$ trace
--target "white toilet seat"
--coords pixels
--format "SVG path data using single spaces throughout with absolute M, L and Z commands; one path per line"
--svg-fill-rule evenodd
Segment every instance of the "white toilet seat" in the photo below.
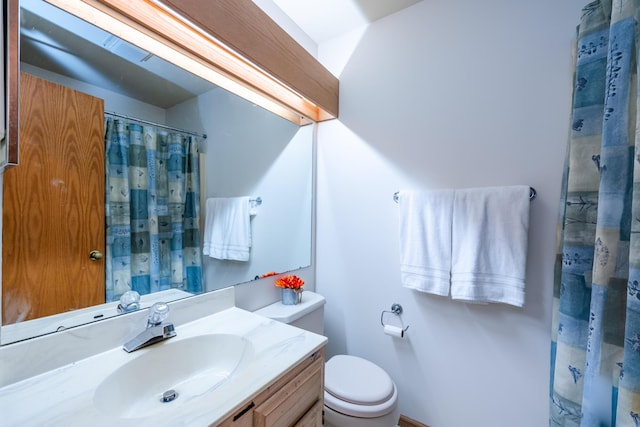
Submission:
M 325 405 L 333 410 L 346 415 L 362 418 L 374 418 L 383 416 L 393 411 L 397 405 L 397 389 L 389 376 L 382 368 L 367 360 L 355 356 L 345 355 L 336 355 L 326 362 L 325 369 Z

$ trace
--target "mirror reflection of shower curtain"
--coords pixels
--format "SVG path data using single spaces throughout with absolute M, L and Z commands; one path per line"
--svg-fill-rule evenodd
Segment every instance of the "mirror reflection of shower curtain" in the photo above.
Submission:
M 105 134 L 106 154 L 105 158 L 106 182 L 105 200 L 106 216 L 106 301 L 117 301 L 124 292 L 133 290 L 142 295 L 174 288 L 198 294 L 202 291 L 202 276 L 199 222 L 200 197 L 199 184 L 198 145 L 194 137 L 176 132 L 169 132 L 128 120 L 105 117 Z

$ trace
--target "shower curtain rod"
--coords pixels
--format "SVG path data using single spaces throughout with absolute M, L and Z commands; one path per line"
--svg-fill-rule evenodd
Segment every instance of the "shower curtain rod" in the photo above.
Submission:
M 137 118 L 113 112 L 109 112 L 105 111 L 105 115 L 109 115 L 130 120 L 142 123 L 175 131 L 207 139 L 207 135 L 189 131 L 161 124 L 142 119 Z

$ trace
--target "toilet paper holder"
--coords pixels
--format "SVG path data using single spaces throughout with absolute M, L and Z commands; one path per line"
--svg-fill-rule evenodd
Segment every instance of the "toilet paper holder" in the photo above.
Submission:
M 403 309 L 401 305 L 397 303 L 393 303 L 390 310 L 383 310 L 380 318 L 380 322 L 383 327 L 392 325 L 385 324 L 384 319 L 385 314 L 393 314 L 399 317 L 400 323 L 400 328 L 402 331 L 402 336 L 408 330 L 409 326 L 404 327 L 402 320 L 400 317 L 403 311 Z

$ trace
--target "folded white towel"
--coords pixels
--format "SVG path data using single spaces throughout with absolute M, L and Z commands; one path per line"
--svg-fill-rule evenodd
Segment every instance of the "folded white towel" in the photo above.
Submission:
M 398 195 L 400 218 L 401 281 L 403 286 L 420 291 L 445 296 L 449 295 L 451 259 L 452 214 L 454 195 L 453 190 L 435 190 L 433 191 L 401 191 Z
M 206 200 L 206 209 L 203 254 L 218 259 L 225 260 L 248 261 L 250 257 L 251 238 L 250 219 L 250 197 L 233 197 L 231 198 L 210 198 Z
M 524 296 L 530 202 L 528 186 L 511 186 L 456 190 L 453 211 L 451 293 L 453 299 L 475 302 L 497 302 L 522 307 L 524 303 Z

